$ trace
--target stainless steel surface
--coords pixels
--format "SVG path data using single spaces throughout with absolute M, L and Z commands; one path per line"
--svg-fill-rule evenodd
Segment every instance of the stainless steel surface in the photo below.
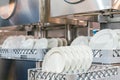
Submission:
M 87 31 L 88 35 L 87 33 L 88 37 L 89 41 L 90 39 L 90 35 L 91 37 L 90 32 L 90 30 L 92 26 L 90 21 L 89 23 L 88 21 L 88 33 Z
M 7 19 L 11 16 L 12 16 L 13 13 L 15 9 L 16 4 L 16 0 L 1 0 L 0 3 L 0 17 L 3 19 Z
M 22 25 L 27 24 L 36 23 L 42 21 L 42 22 L 46 20 L 44 19 L 48 19 L 45 17 L 47 17 L 46 15 L 48 14 L 45 5 L 46 5 L 48 0 L 23 0 L 25 1 L 21 0 L 15 0 L 16 4 L 16 6 L 14 11 L 13 14 L 11 10 L 12 15 L 9 16 L 11 17 L 7 16 L 9 17 L 8 19 L 4 19 L 0 18 L 0 25 L 1 27 L 4 26 L 18 25 Z M 7 6 L 5 5 L 7 4 L 2 4 L 2 5 L 1 7 L 0 5 L 0 9 L 2 9 L 2 6 Z M 7 0 L 2 0 L 0 1 L 4 2 Z M 6 10 L 3 11 L 6 12 L 6 11 L 9 12 Z M 14 0 L 9 0 L 12 1 Z M 11 6 L 10 7 L 11 9 Z
M 87 21 L 85 20 L 96 21 L 97 21 L 97 19 L 95 20 L 93 16 L 88 16 L 84 17 L 84 20 L 82 15 L 82 17 L 80 16 L 71 16 L 69 17 L 63 17 L 53 18 L 49 18 L 49 22 L 51 23 L 58 24 L 65 24 L 76 25 L 83 26 L 87 26 Z
M 68 44 L 70 44 L 72 40 L 71 36 L 72 38 L 71 31 L 71 27 L 68 23 L 66 26 L 66 38 L 68 42 Z
M 25 0 L 24 2 L 21 0 L 15 0 L 15 4 L 16 4 L 14 11 L 15 12 L 11 12 L 12 15 L 7 19 L 4 19 L 0 18 L 0 25 L 1 27 L 4 26 L 20 25 L 29 24 L 34 23 L 32 24 L 41 22 L 43 23 L 47 22 L 59 24 L 65 24 L 78 25 L 77 22 L 79 21 L 73 20 L 74 18 L 74 16 L 72 17 L 64 18 L 66 17 L 62 18 L 50 18 L 50 0 Z M 94 19 L 90 17 L 92 16 L 87 16 L 87 17 L 83 19 L 84 18 L 79 16 L 79 19 L 78 16 L 75 17 L 77 19 L 86 20 L 91 19 L 89 20 L 93 19 L 92 20 Z M 78 23 L 83 26 L 86 26 L 86 21 L 84 21 L 82 22 Z M 0 6 L 1 9 L 3 7 L 1 6 Z M 6 10 L 2 10 L 5 11 L 6 13 Z M 3 2 L 5 2 L 4 0 Z
M 71 4 L 67 3 L 63 0 L 58 0 L 60 1 L 55 0 L 51 0 L 51 16 L 54 17 L 66 15 L 73 14 L 83 13 L 87 13 L 99 11 L 111 9 L 115 9 L 119 10 L 120 8 L 120 0 L 85 0 L 80 3 L 75 4 Z M 55 7 L 56 6 L 58 7 Z
M 120 29 L 120 14 L 112 14 L 110 18 L 110 16 L 101 16 L 101 19 L 100 17 L 98 21 L 101 22 L 100 23 L 101 29 Z M 99 20 L 100 20 L 101 21 L 99 21 Z M 103 23 L 103 21 L 104 21 L 104 22 Z

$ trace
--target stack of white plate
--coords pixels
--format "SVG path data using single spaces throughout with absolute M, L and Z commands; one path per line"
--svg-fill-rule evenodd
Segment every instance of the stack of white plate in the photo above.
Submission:
M 115 29 L 114 31 L 117 33 L 118 37 L 118 45 L 117 49 L 120 49 L 120 29 Z
M 34 37 L 32 36 L 26 36 L 20 35 L 22 36 L 11 36 L 7 38 L 4 42 L 1 47 L 7 49 L 44 49 L 58 47 L 63 46 L 67 46 L 67 40 L 64 38 L 57 38 L 45 39 L 47 38 L 34 39 Z
M 42 66 L 42 70 L 46 72 L 63 73 L 61 72 L 66 73 L 79 73 L 86 72 L 90 67 L 92 62 L 93 56 L 92 50 L 87 46 L 83 45 L 81 46 L 73 46 L 59 47 L 53 48 L 45 55 Z
M 67 40 L 64 38 L 50 38 L 52 39 L 48 39 L 48 48 L 51 48 L 63 46 L 67 46 Z
M 19 47 L 22 49 L 47 49 L 48 43 L 47 39 L 46 38 L 36 39 L 28 38 L 30 39 L 27 39 L 23 41 L 22 42 L 21 46 Z
M 7 49 L 47 49 L 48 45 L 48 40 L 45 38 L 38 39 L 34 39 L 34 37 L 30 36 L 11 36 L 7 38 L 2 45 L 2 48 Z
M 47 49 L 48 45 L 48 40 L 46 38 L 42 38 L 40 39 L 34 39 L 35 43 L 33 48 L 36 49 Z
M 59 46 L 58 45 L 58 40 L 55 38 L 51 38 L 53 39 L 48 39 L 48 48 L 51 48 Z
M 22 43 L 18 49 L 20 48 L 21 49 L 32 49 L 34 46 L 34 39 L 28 39 L 23 41 L 22 42 Z M 14 48 L 13 47 L 13 49 L 14 49 Z
M 78 36 L 77 38 L 72 41 L 71 46 L 78 45 L 87 45 L 88 47 L 89 44 L 88 37 L 84 36 Z
M 63 46 L 67 46 L 68 44 L 67 40 L 64 38 L 60 38 L 63 42 Z
M 20 47 L 22 43 L 25 39 L 25 36 L 12 36 L 8 37 L 4 42 L 3 41 L 2 48 L 11 49 L 15 49 L 13 48 L 17 49 L 15 48 L 20 48 Z
M 119 35 L 120 31 L 120 30 L 113 30 L 109 29 L 106 29 L 102 30 L 96 33 L 91 39 L 89 45 L 92 49 L 100 49 L 111 50 L 120 48 L 120 44 L 119 46 L 120 42 L 120 33 Z

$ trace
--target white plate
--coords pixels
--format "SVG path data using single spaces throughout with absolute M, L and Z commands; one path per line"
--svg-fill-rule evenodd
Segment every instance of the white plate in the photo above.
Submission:
M 60 47 L 62 51 L 63 49 L 64 53 L 65 54 L 66 54 L 68 58 L 67 57 L 66 63 L 70 63 L 66 65 L 64 69 L 64 72 L 71 73 L 71 69 L 73 60 L 73 57 L 70 51 L 67 47 Z
M 43 71 L 49 72 L 60 73 L 64 70 L 65 64 L 65 60 L 62 58 L 64 58 L 63 55 L 62 56 L 59 52 L 55 52 L 53 53 L 49 56 L 50 57 L 46 59 L 45 65 L 43 63 L 43 66 L 45 66 L 45 69 L 43 67 Z
M 70 53 L 69 54 L 71 53 L 72 59 L 71 67 L 70 72 L 74 73 L 73 72 L 75 73 L 77 68 L 77 66 L 78 62 L 77 64 L 78 58 L 76 58 L 76 53 L 75 55 L 76 51 L 70 46 L 68 47 L 67 47 Z
M 78 72 L 81 73 L 84 71 L 82 65 L 83 67 L 85 58 L 84 52 L 82 48 L 79 47 L 81 46 L 75 46 L 73 47 L 77 49 L 77 50 L 76 54 L 77 52 L 79 59 L 77 66 L 78 66 Z
M 77 63 L 73 65 L 75 65 L 74 73 L 78 73 L 80 69 L 80 68 L 82 65 L 83 60 L 82 62 L 83 59 L 82 54 L 84 53 L 80 53 L 82 52 L 78 50 L 81 50 L 77 47 L 79 46 L 71 46 L 71 49 L 74 56 L 74 62 L 72 63 Z
M 119 44 L 117 49 L 120 49 L 120 29 L 116 29 L 114 30 L 117 34 L 119 39 L 118 40 Z
M 63 46 L 67 46 L 67 44 L 68 44 L 66 39 L 65 38 L 61 38 L 63 42 Z
M 3 43 L 2 48 L 11 49 L 15 48 L 16 46 L 13 42 L 17 41 L 15 40 L 16 38 L 16 36 L 11 36 L 7 38 Z
M 105 30 L 102 30 L 98 32 L 91 38 L 90 43 L 91 44 L 89 44 L 92 49 L 117 49 L 118 45 L 118 35 L 116 34 L 117 33 L 112 30 L 108 29 L 103 29 Z
M 42 67 L 43 71 L 47 71 L 47 72 L 55 72 L 55 73 L 61 73 L 61 72 L 64 72 L 65 68 L 67 65 L 70 65 L 70 63 L 68 57 L 66 53 L 64 53 L 64 51 L 62 51 L 60 48 L 57 47 L 52 49 L 45 56 L 43 61 Z M 51 65 L 51 64 L 54 64 L 54 65 Z M 61 55 L 62 57 L 59 56 Z M 58 60 L 57 58 L 59 58 Z M 55 54 L 55 55 L 52 55 Z M 56 57 L 56 56 L 58 56 Z M 61 60 L 59 61 L 59 60 Z M 49 66 L 50 65 L 50 67 Z M 56 55 L 57 54 L 57 55 Z M 51 57 L 52 56 L 52 57 Z M 54 58 L 54 59 L 53 58 Z M 55 61 L 56 60 L 56 61 Z M 60 63 L 59 62 L 60 62 Z M 54 70 L 53 70 L 54 69 Z
M 18 46 L 15 48 L 20 48 L 21 45 L 24 40 L 25 42 L 26 37 L 22 35 L 18 36 L 16 38 L 16 43 L 14 43 Z
M 35 41 L 34 39 L 28 39 L 24 41 L 23 41 L 20 47 L 22 49 L 33 49 L 33 48 Z
M 20 48 L 20 46 L 23 40 L 24 42 L 25 38 L 24 36 L 11 36 L 7 38 L 4 42 L 2 46 L 2 48 L 11 49 L 16 49 Z
M 58 43 L 58 47 L 63 46 L 63 42 L 62 39 L 58 38 L 57 37 Z
M 48 40 L 46 38 L 42 38 L 40 39 L 36 39 L 35 42 L 34 49 L 47 49 L 48 44 Z
M 27 39 L 34 39 L 34 37 L 32 36 L 25 36 L 27 41 Z
M 48 39 L 48 48 L 51 48 L 58 47 L 58 40 L 55 38 L 51 38 L 53 39 Z
M 57 73 L 66 72 L 70 73 L 72 72 L 77 73 L 79 69 L 80 72 L 79 73 L 85 72 L 90 68 L 92 61 L 92 52 L 90 48 L 86 46 L 67 46 L 65 47 L 59 47 L 53 48 L 45 55 L 42 66 L 43 71 L 49 72 L 53 72 Z
M 92 63 L 93 59 L 93 54 L 92 50 L 87 46 L 83 45 L 79 47 L 84 51 L 85 56 L 84 54 L 85 59 L 84 63 L 85 63 L 83 67 L 84 68 L 84 72 L 88 72 L 87 71 L 90 67 Z
M 87 60 L 86 61 L 87 58 L 86 57 L 87 55 L 83 48 L 82 49 L 80 45 L 78 48 L 79 49 L 78 54 L 80 55 L 80 59 L 81 57 L 82 59 L 81 63 L 78 63 L 82 66 L 79 67 L 79 73 L 83 73 L 85 71 L 85 67 Z
M 116 29 L 112 31 L 115 31 L 117 34 L 118 35 L 120 36 L 120 29 Z
M 71 46 L 78 45 L 89 45 L 88 38 L 84 36 L 80 36 L 78 37 L 72 41 Z
M 65 49 L 67 51 L 69 59 L 71 60 L 71 63 L 69 73 L 71 73 L 75 72 L 77 64 L 77 62 L 76 55 L 72 52 L 75 52 L 75 50 L 73 50 L 71 46 L 66 46 Z

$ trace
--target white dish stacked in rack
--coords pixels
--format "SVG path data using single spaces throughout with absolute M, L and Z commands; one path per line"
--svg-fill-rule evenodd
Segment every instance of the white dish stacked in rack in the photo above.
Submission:
M 49 39 L 45 38 L 36 39 L 35 40 L 33 36 L 26 36 L 20 35 L 22 36 L 11 36 L 6 39 L 1 47 L 4 49 L 45 49 L 50 48 L 63 46 L 67 46 L 67 40 L 63 38 L 53 38 Z
M 51 48 L 61 46 L 67 46 L 67 40 L 63 38 L 57 38 L 45 39 L 47 38 L 34 39 L 34 37 L 32 36 L 26 36 L 20 35 L 22 36 L 11 36 L 6 39 L 1 47 L 0 52 L 0 56 L 1 58 L 12 59 L 23 59 L 21 60 L 25 59 L 25 60 L 27 59 L 41 61 L 43 60 L 44 56 L 45 55 L 47 50 L 49 49 L 47 48 Z
M 88 47 L 89 43 L 88 37 L 84 36 L 79 36 L 73 40 L 71 44 L 71 46 L 78 45 L 87 45 Z
M 46 49 L 48 45 L 48 42 L 46 38 L 36 39 L 35 39 L 31 36 L 11 36 L 7 38 L 4 42 L 2 46 L 3 49 Z
M 84 46 L 84 45 L 82 46 L 74 46 L 58 47 L 54 48 L 49 51 L 46 55 L 43 61 L 43 65 L 42 70 L 46 72 L 50 72 L 61 73 L 61 72 L 68 73 L 72 73 L 72 72 L 76 73 L 80 73 L 85 72 L 90 68 L 92 62 L 93 56 L 92 51 L 88 46 Z
M 109 29 L 106 29 L 102 30 L 96 33 L 91 39 L 89 44 L 92 49 L 96 49 L 109 50 L 117 49 L 119 45 L 119 36 L 118 36 L 116 31 Z
M 103 30 L 102 30 L 96 33 L 91 39 L 89 44 L 92 49 L 93 49 L 94 53 L 94 57 L 93 62 L 100 63 L 110 64 L 115 63 L 120 63 L 120 50 L 119 52 L 120 46 L 120 31 L 119 29 L 113 30 L 109 29 L 105 29 Z

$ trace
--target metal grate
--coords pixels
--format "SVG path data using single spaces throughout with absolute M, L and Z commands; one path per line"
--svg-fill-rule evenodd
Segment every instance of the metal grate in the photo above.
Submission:
M 15 59 L 28 60 L 43 61 L 43 59 L 45 55 L 48 51 L 50 49 L 0 49 L 0 58 L 11 59 Z M 94 58 L 93 57 L 93 62 L 102 63 L 120 63 L 120 50 L 93 50 L 93 54 Z
M 94 58 L 93 56 L 93 62 L 98 63 L 110 64 L 115 63 L 120 63 L 120 50 L 118 49 L 114 50 L 93 50 L 93 54 Z
M 2 58 L 9 59 L 7 58 L 12 59 L 16 59 L 29 60 L 42 61 L 44 57 L 48 50 L 49 49 L 0 49 L 0 57 Z
M 101 65 L 103 66 L 97 65 L 93 65 L 87 73 L 76 74 L 72 74 L 60 73 L 61 74 L 46 72 L 42 72 L 42 70 L 40 69 L 29 69 L 28 72 L 28 79 L 31 80 L 92 80 L 101 79 L 107 77 L 107 80 L 109 80 L 110 76 L 114 76 L 119 74 L 119 69 L 118 71 L 119 67 L 115 66 L 111 66 Z
M 103 53 L 108 54 L 109 54 L 109 51 L 113 52 L 112 53 L 112 56 L 110 57 L 120 57 L 120 50 L 97 50 L 93 50 L 93 56 L 96 57 L 101 57 L 105 54 Z

